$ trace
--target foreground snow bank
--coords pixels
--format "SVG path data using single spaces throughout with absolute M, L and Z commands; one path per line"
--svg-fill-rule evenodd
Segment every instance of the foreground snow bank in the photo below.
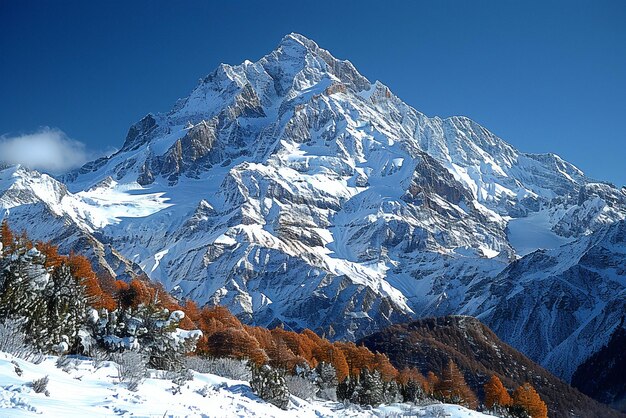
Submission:
M 194 379 L 179 387 L 170 380 L 156 378 L 163 372 L 151 371 L 152 378 L 146 379 L 136 392 L 131 392 L 122 384 L 118 383 L 116 365 L 112 362 L 102 362 L 96 365 L 90 360 L 72 359 L 61 368 L 57 367 L 57 357 L 48 356 L 38 365 L 0 352 L 0 417 L 27 417 L 34 416 L 57 417 L 111 417 L 116 416 L 133 417 L 358 417 L 407 416 L 427 417 L 476 418 L 487 416 L 455 405 L 412 406 L 403 404 L 397 404 L 366 410 L 354 406 L 346 408 L 340 403 L 318 401 L 308 402 L 292 396 L 288 411 L 281 410 L 259 399 L 251 390 L 247 382 L 232 380 L 209 374 L 193 373 Z M 48 395 L 36 392 L 31 386 L 31 381 L 49 376 Z

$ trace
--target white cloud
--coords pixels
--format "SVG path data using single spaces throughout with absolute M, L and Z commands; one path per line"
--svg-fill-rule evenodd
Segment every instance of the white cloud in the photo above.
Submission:
M 17 136 L 0 136 L 0 161 L 10 164 L 21 164 L 30 168 L 57 174 L 76 168 L 90 160 L 91 156 L 84 143 L 72 139 L 59 129 L 45 127 L 34 133 Z

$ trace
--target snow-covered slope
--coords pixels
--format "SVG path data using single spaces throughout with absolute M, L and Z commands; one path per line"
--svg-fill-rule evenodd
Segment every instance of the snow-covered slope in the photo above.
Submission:
M 513 263 L 488 284 L 476 286 L 480 291 L 491 296 L 476 310 L 481 319 L 506 341 L 568 382 L 577 367 L 587 358 L 605 345 L 626 314 L 626 221 L 620 221 L 564 246 L 554 249 L 537 251 Z
M 60 212 L 105 243 L 182 297 L 224 304 L 247 321 L 268 326 L 281 322 L 292 328 L 309 327 L 335 338 L 355 338 L 410 317 L 461 312 L 477 316 L 507 298 L 507 293 L 491 294 L 491 281 L 518 257 L 541 247 L 552 247 L 584 237 L 626 217 L 626 190 L 588 179 L 580 170 L 552 154 L 527 154 L 517 150 L 476 123 L 464 117 L 429 118 L 401 101 L 383 83 L 366 80 L 350 62 L 339 60 L 300 34 L 288 34 L 274 51 L 255 62 L 220 66 L 168 112 L 148 115 L 131 127 L 120 152 L 90 163 L 62 178 L 76 203 Z M 12 221 L 39 237 L 32 216 L 47 219 L 44 213 L 19 217 L 22 206 L 9 200 L 1 202 Z M 536 312 L 519 310 L 512 320 L 518 327 Z M 554 298 L 549 287 L 536 288 L 536 297 L 542 301 Z M 539 349 L 548 354 L 555 347 L 543 344 Z M 506 339 L 507 329 L 500 328 L 500 336 Z
M 99 274 L 122 278 L 126 278 L 144 274 L 139 266 L 131 262 L 103 239 L 98 232 L 99 228 L 110 223 L 119 222 L 118 216 L 146 216 L 155 206 L 167 206 L 159 196 L 149 194 L 131 198 L 127 194 L 111 192 L 107 194 L 99 193 L 94 198 L 92 189 L 75 195 L 69 192 L 64 184 L 45 174 L 19 166 L 0 169 L 0 207 L 3 217 L 9 218 L 12 228 L 19 232 L 26 231 L 28 236 L 38 240 L 53 241 L 59 244 L 61 252 L 67 254 L 73 251 L 91 257 Z
M 365 410 L 358 408 L 344 408 L 343 404 L 319 401 L 308 402 L 292 396 L 288 410 L 282 410 L 258 398 L 251 390 L 247 382 L 232 380 L 209 374 L 193 373 L 193 380 L 186 382 L 178 391 L 172 381 L 159 377 L 159 371 L 152 371 L 152 377 L 141 384 L 136 392 L 129 391 L 124 384 L 118 382 L 115 363 L 103 362 L 96 367 L 92 361 L 75 359 L 63 369 L 56 366 L 56 357 L 48 357 L 38 365 L 16 358 L 5 353 L 0 353 L 0 416 L 7 417 L 104 417 L 108 416 L 131 417 L 201 417 L 223 418 L 246 417 L 380 417 L 406 413 L 415 416 L 427 417 L 479 418 L 488 416 L 456 405 L 438 404 L 418 407 L 405 404 L 396 404 Z M 34 391 L 30 382 L 46 376 L 50 379 L 47 388 L 49 396 Z

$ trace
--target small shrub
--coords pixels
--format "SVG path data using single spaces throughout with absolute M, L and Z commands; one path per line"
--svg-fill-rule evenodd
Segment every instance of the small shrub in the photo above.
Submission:
M 235 380 L 251 381 L 252 376 L 251 369 L 247 366 L 247 361 L 227 358 L 208 359 L 197 357 L 188 357 L 185 363 L 186 367 L 201 373 L 209 373 Z
M 207 397 L 209 397 L 217 393 L 217 390 L 213 388 L 214 387 L 208 385 L 204 385 L 204 386 L 196 391 L 197 393 L 206 398 Z
M 70 357 L 66 356 L 59 356 L 56 361 L 56 367 L 62 370 L 67 373 L 68 373 L 72 370 L 76 370 L 76 360 Z
M 451 415 L 447 413 L 443 407 L 440 406 L 436 406 L 430 409 L 430 416 L 433 418 L 449 418 Z
M 47 387 L 49 380 L 48 376 L 44 376 L 44 377 L 32 381 L 30 385 L 36 393 L 43 393 L 47 396 L 49 396 L 49 391 L 48 393 Z
M 130 391 L 136 391 L 145 378 L 147 373 L 147 363 L 145 358 L 136 352 L 128 351 L 121 353 L 115 354 L 112 359 L 116 362 L 116 366 L 118 374 L 118 379 L 120 383 L 125 383 Z
M 109 352 L 100 348 L 94 347 L 89 350 L 89 356 L 91 357 L 94 368 L 98 369 L 102 366 L 103 362 L 110 360 L 111 356 Z
M 165 371 L 160 377 L 166 380 L 170 380 L 176 385 L 181 386 L 185 384 L 185 383 L 194 379 L 193 373 L 190 369 L 184 368 L 178 371 Z
M 290 394 L 306 400 L 315 398 L 317 392 L 317 388 L 315 384 L 308 379 L 300 376 L 290 376 L 285 376 L 285 381 Z
M 33 351 L 33 355 L 32 353 L 27 360 L 36 365 L 37 365 L 41 364 L 46 358 L 46 354 L 45 356 L 43 353 L 37 351 Z
M 16 361 L 11 361 L 11 365 L 12 363 L 14 366 L 14 370 L 16 374 L 20 377 L 22 376 L 23 372 L 23 371 L 19 365 Z

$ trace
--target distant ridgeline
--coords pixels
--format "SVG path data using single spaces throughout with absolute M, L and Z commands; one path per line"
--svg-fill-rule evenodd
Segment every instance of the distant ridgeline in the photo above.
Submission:
M 453 361 L 449 361 L 437 374 L 430 370 L 425 377 L 418 368 L 408 367 L 398 370 L 390 362 L 387 356 L 351 342 L 331 342 L 307 329 L 298 333 L 279 328 L 271 329 L 244 325 L 224 307 L 199 307 L 192 301 L 179 302 L 159 284 L 135 278 L 129 282 L 97 277 L 87 259 L 78 254 L 60 255 L 55 246 L 45 242 L 31 242 L 25 234 L 15 235 L 5 220 L 0 229 L 0 319 L 4 329 L 14 334 L 23 334 L 26 351 L 58 354 L 80 354 L 102 358 L 103 353 L 137 352 L 143 355 L 150 367 L 168 370 L 179 370 L 185 367 L 187 355 L 195 355 L 204 358 L 228 358 L 246 361 L 253 370 L 252 386 L 262 397 L 265 392 L 262 384 L 282 384 L 285 375 L 294 376 L 311 382 L 312 395 L 334 400 L 343 400 L 366 405 L 396 402 L 415 402 L 431 399 L 520 416 L 547 417 L 547 406 L 529 383 L 522 384 L 510 395 L 496 375 L 484 385 L 484 398 L 481 402 L 467 384 L 464 375 Z M 276 374 L 275 382 L 258 384 L 260 373 L 270 377 L 268 370 Z M 275 399 L 267 399 L 273 403 L 284 405 Z

